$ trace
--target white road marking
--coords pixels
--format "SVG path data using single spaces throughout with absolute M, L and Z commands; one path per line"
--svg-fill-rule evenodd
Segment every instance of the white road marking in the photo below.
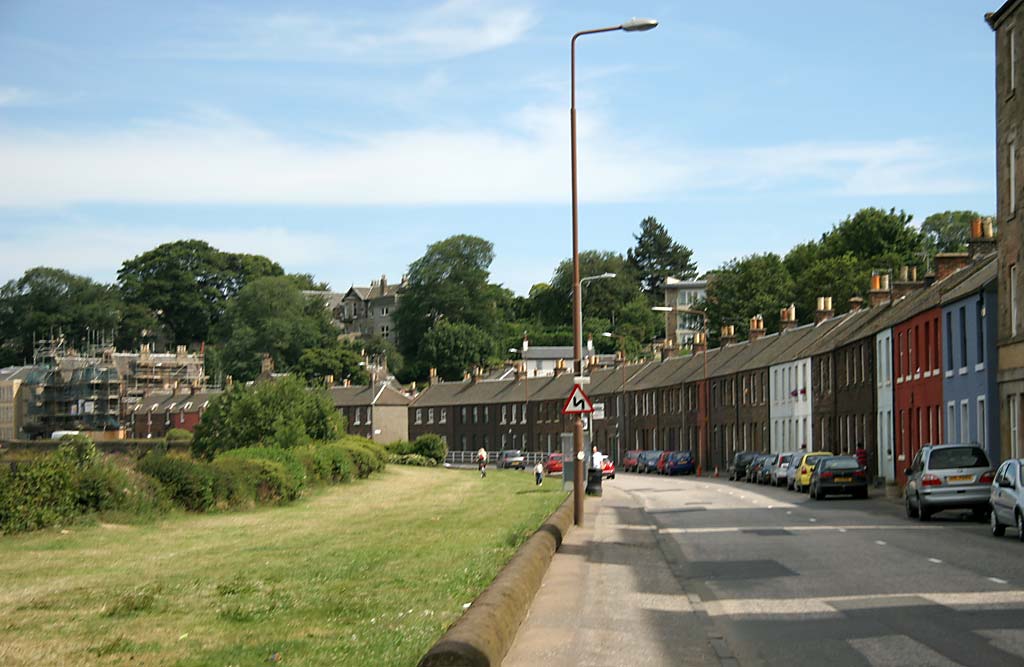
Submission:
M 818 519 L 811 517 L 813 518 L 809 518 L 809 521 L 812 522 L 816 522 L 817 520 Z
M 894 525 L 870 525 L 856 526 L 818 525 L 805 525 L 749 526 L 744 527 L 740 526 L 693 528 L 662 528 L 658 529 L 661 534 L 698 534 L 735 533 L 748 530 L 784 530 L 794 532 L 814 532 L 848 530 L 916 530 L 941 529 L 937 527 Z M 876 544 L 885 545 L 885 541 L 877 540 Z
M 844 528 L 840 528 L 839 531 L 841 533 L 846 533 L 847 531 L 848 530 Z
M 792 513 L 792 511 L 787 511 L 786 513 L 787 515 L 791 515 Z
M 935 558 L 928 558 L 928 561 L 937 564 L 941 564 L 943 561 L 939 559 Z
M 767 509 L 774 509 L 774 506 L 770 505 L 769 506 L 768 504 Z
M 1009 583 L 1006 580 L 995 577 L 988 577 L 988 580 L 998 584 L 1005 584 Z
M 1024 590 L 992 592 L 934 593 L 888 593 L 861 595 L 795 598 L 747 598 L 704 601 L 708 616 L 730 616 L 817 615 L 836 615 L 844 613 L 832 604 L 856 603 L 859 609 L 889 606 L 898 601 L 903 606 L 920 606 L 933 604 L 954 608 L 985 606 L 1024 606 Z
M 881 546 L 885 546 L 886 544 L 886 542 L 881 540 L 876 540 L 876 542 L 875 543 Z
M 882 636 L 862 638 L 847 640 L 848 644 L 864 656 L 869 664 L 875 667 L 901 667 L 908 664 L 912 664 L 922 667 L 957 667 L 957 663 L 951 661 L 927 646 L 905 635 L 888 635 Z

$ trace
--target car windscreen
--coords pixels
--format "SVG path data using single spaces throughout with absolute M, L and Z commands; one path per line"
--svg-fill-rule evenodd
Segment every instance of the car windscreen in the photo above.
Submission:
M 506 453 L 507 457 L 521 457 L 522 455 L 522 451 L 520 450 L 511 450 Z
M 928 463 L 928 468 L 934 470 L 980 467 L 989 467 L 989 462 L 985 453 L 980 447 L 950 447 L 932 450 Z
M 847 457 L 837 457 L 826 459 L 822 465 L 824 470 L 858 470 L 860 466 L 855 457 Z

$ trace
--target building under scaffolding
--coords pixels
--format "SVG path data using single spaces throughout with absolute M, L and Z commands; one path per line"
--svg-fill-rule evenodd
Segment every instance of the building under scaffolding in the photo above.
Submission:
M 153 353 L 149 346 L 143 346 L 138 353 L 119 353 L 108 343 L 88 345 L 83 352 L 70 348 L 62 336 L 36 342 L 33 365 L 24 382 L 27 401 L 23 430 L 28 437 L 49 437 L 53 431 L 72 430 L 109 433 L 111 437 L 119 437 L 133 407 L 152 392 L 182 388 L 200 389 L 206 387 L 202 354 L 189 354 L 184 346 L 179 346 L 175 353 Z

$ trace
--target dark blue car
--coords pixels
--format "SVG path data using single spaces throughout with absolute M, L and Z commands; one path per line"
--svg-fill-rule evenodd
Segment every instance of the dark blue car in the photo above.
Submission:
M 695 471 L 695 464 L 691 451 L 679 451 L 670 453 L 665 465 L 665 468 L 668 475 L 683 474 L 693 474 Z

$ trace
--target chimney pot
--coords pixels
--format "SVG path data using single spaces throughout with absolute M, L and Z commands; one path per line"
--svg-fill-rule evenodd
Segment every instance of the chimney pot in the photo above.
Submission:
M 857 296 L 849 298 L 850 310 L 851 313 L 860 311 L 862 309 L 864 302 L 864 298 Z

